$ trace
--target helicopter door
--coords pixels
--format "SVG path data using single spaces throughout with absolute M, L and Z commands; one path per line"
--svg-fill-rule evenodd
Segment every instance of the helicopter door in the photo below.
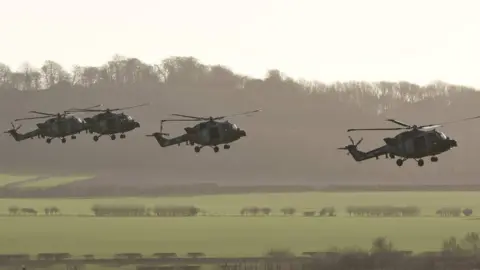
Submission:
M 418 152 L 421 153 L 426 152 L 427 149 L 426 138 L 425 136 L 419 136 L 414 139 L 414 151 L 418 153 Z
M 107 120 L 107 129 L 110 130 L 115 130 L 116 128 L 116 118 L 112 117 L 108 119 Z
M 221 137 L 220 136 L 219 130 L 217 126 L 213 126 L 215 127 L 210 127 L 209 129 L 210 139 L 211 141 L 216 140 L 217 140 Z

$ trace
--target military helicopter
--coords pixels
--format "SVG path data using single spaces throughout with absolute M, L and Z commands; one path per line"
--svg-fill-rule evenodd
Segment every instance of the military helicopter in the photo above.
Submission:
M 111 140 L 116 140 L 116 134 L 120 132 L 120 139 L 126 138 L 125 132 L 131 131 L 135 129 L 140 127 L 139 122 L 135 121 L 132 117 L 123 113 L 114 113 L 114 111 L 124 110 L 148 105 L 148 103 L 138 105 L 129 107 L 110 109 L 109 108 L 105 109 L 72 109 L 67 112 L 101 112 L 93 117 L 88 117 L 84 119 L 87 125 L 87 130 L 91 133 L 96 133 L 100 135 L 94 135 L 93 139 L 96 143 L 102 135 L 110 135 Z
M 176 116 L 188 118 L 189 119 L 167 119 L 161 120 L 160 131 L 147 136 L 151 136 L 155 138 L 162 148 L 176 144 L 179 145 L 184 142 L 188 145 L 193 145 L 197 144 L 194 149 L 197 154 L 203 147 L 208 146 L 212 148 L 216 154 L 219 150 L 218 145 L 224 145 L 223 149 L 230 149 L 229 143 L 239 140 L 242 137 L 246 136 L 246 132 L 238 127 L 238 126 L 228 121 L 216 121 L 229 117 L 251 114 L 262 110 L 255 110 L 228 116 L 210 117 L 200 117 L 177 114 L 172 114 L 172 116 Z M 163 133 L 163 122 L 181 122 L 183 121 L 204 121 L 194 126 L 184 128 L 186 133 L 171 139 L 164 138 L 170 134 Z
M 422 158 L 430 156 L 432 162 L 438 162 L 438 155 L 458 146 L 457 141 L 436 130 L 439 127 L 453 123 L 480 118 L 479 116 L 459 120 L 437 124 L 423 125 L 419 126 L 415 125 L 409 125 L 394 119 L 387 119 L 387 121 L 392 122 L 403 127 L 391 128 L 377 128 L 355 129 L 348 129 L 346 132 L 366 130 L 408 130 L 398 134 L 394 138 L 390 137 L 384 138 L 385 145 L 367 152 L 358 151 L 357 146 L 363 141 L 362 137 L 356 144 L 350 136 L 349 137 L 351 144 L 338 149 L 343 150 L 347 150 L 357 162 L 373 158 L 378 158 L 383 155 L 387 158 L 395 159 L 395 156 L 399 157 L 396 162 L 397 166 L 402 166 L 407 159 L 414 159 L 421 168 L 425 164 Z
M 43 116 L 32 117 L 16 119 L 14 120 L 15 122 L 19 121 L 28 120 L 50 118 L 44 122 L 36 124 L 38 128 L 25 134 L 21 134 L 17 133 L 18 129 L 14 128 L 14 129 L 6 132 L 10 133 L 14 138 L 22 139 L 27 137 L 32 138 L 36 136 L 40 138 L 47 138 L 46 142 L 50 144 L 53 138 L 61 138 L 61 143 L 66 143 L 66 136 L 71 136 L 71 139 L 76 139 L 76 134 L 77 134 L 85 130 L 86 124 L 84 120 L 67 112 L 53 114 L 49 113 L 35 111 L 31 111 L 28 113 L 33 113 L 43 115 Z M 86 109 L 94 108 L 102 105 L 95 105 Z

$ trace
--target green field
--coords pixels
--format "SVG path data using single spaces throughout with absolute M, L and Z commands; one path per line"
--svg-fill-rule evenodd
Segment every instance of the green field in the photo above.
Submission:
M 100 256 L 108 256 L 120 252 L 140 252 L 146 255 L 158 252 L 175 252 L 182 254 L 189 252 L 203 252 L 210 256 L 226 256 L 261 255 L 271 248 L 287 248 L 297 252 L 326 250 L 334 246 L 341 247 L 356 246 L 368 248 L 373 238 L 380 236 L 388 236 L 398 248 L 416 251 L 438 250 L 441 246 L 442 240 L 452 236 L 462 237 L 466 232 L 480 232 L 480 219 L 475 218 L 480 207 L 480 192 L 363 192 L 361 193 L 317 193 L 233 195 L 163 198 L 72 199 L 47 200 L 43 199 L 0 199 L 0 211 L 7 213 L 8 206 L 31 207 L 41 212 L 44 207 L 55 205 L 66 215 L 91 214 L 90 208 L 94 204 L 143 204 L 149 206 L 158 205 L 194 205 L 215 216 L 174 218 L 132 217 L 113 217 L 109 218 L 65 216 L 53 217 L 40 216 L 36 217 L 0 217 L 1 228 L 0 233 L 0 253 L 28 252 L 33 254 L 40 252 L 68 252 L 79 255 L 91 253 Z M 344 212 L 345 207 L 350 205 L 392 205 L 396 206 L 413 205 L 421 207 L 423 217 L 407 218 L 371 218 L 347 217 Z M 304 217 L 300 215 L 292 217 L 284 217 L 280 215 L 280 209 L 287 206 L 295 207 L 299 211 L 318 210 L 326 206 L 334 206 L 339 213 L 338 217 Z M 435 210 L 447 206 L 467 207 L 473 209 L 473 217 L 444 218 L 435 217 Z M 267 217 L 235 217 L 244 206 L 271 207 L 275 216 Z
M 0 186 L 4 186 L 10 184 L 11 184 L 23 181 L 34 178 L 37 176 L 27 175 L 19 175 L 13 176 L 15 175 L 0 174 Z
M 48 188 L 57 186 L 62 185 L 70 184 L 74 182 L 79 181 L 86 180 L 91 178 L 94 176 L 65 176 L 61 177 L 51 177 L 37 181 L 29 182 L 19 185 L 19 187 L 24 188 Z

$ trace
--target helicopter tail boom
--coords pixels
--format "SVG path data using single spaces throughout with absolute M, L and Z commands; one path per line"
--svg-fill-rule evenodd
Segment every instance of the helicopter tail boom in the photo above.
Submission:
M 161 147 L 167 147 L 172 145 L 176 145 L 189 141 L 186 135 L 182 135 L 175 137 L 171 139 L 166 138 L 163 136 L 168 134 L 157 132 L 147 136 L 155 138 Z
M 25 133 L 25 134 L 17 132 L 18 128 L 14 128 L 4 132 L 10 134 L 17 142 L 32 138 L 40 135 L 40 131 L 38 129 Z
M 378 157 L 390 153 L 389 149 L 391 148 L 387 145 L 382 146 L 378 148 L 372 150 L 368 152 L 364 152 L 357 149 L 357 146 L 362 142 L 363 138 L 361 139 L 356 143 L 355 144 L 353 140 L 349 135 L 349 138 L 351 142 L 351 144 L 344 147 L 338 148 L 340 150 L 347 150 L 349 155 L 353 157 L 355 161 L 359 162 L 365 160 L 373 158 L 377 158 L 378 160 Z
M 342 150 L 346 150 L 350 153 L 347 153 L 353 157 L 355 161 L 359 162 L 364 160 L 368 158 L 366 158 L 366 153 L 358 150 L 356 146 L 357 145 L 348 145 L 348 146 L 340 148 L 337 149 Z

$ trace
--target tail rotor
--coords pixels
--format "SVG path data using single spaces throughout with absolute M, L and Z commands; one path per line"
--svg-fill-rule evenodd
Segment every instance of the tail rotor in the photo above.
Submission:
M 169 135 L 169 133 L 163 133 L 163 124 L 165 121 L 166 120 L 161 120 L 160 127 L 160 135 L 168 137 Z
M 17 127 L 16 128 L 13 122 L 11 122 L 12 129 L 5 131 L 4 132 L 4 133 L 12 135 L 10 134 L 14 132 L 16 133 L 22 126 L 21 124 Z
M 168 137 L 169 135 L 169 133 L 163 133 L 163 124 L 165 121 L 166 120 L 161 120 L 160 123 L 160 132 L 156 132 L 152 134 L 146 135 L 148 137 L 154 137 L 159 135 L 162 136 Z
M 347 155 L 350 155 L 350 150 L 356 149 L 359 144 L 363 141 L 363 136 L 359 141 L 358 140 L 356 144 L 350 135 L 349 137 L 348 135 L 349 141 L 350 139 L 351 144 L 344 147 L 336 148 L 339 150 L 348 150 Z

